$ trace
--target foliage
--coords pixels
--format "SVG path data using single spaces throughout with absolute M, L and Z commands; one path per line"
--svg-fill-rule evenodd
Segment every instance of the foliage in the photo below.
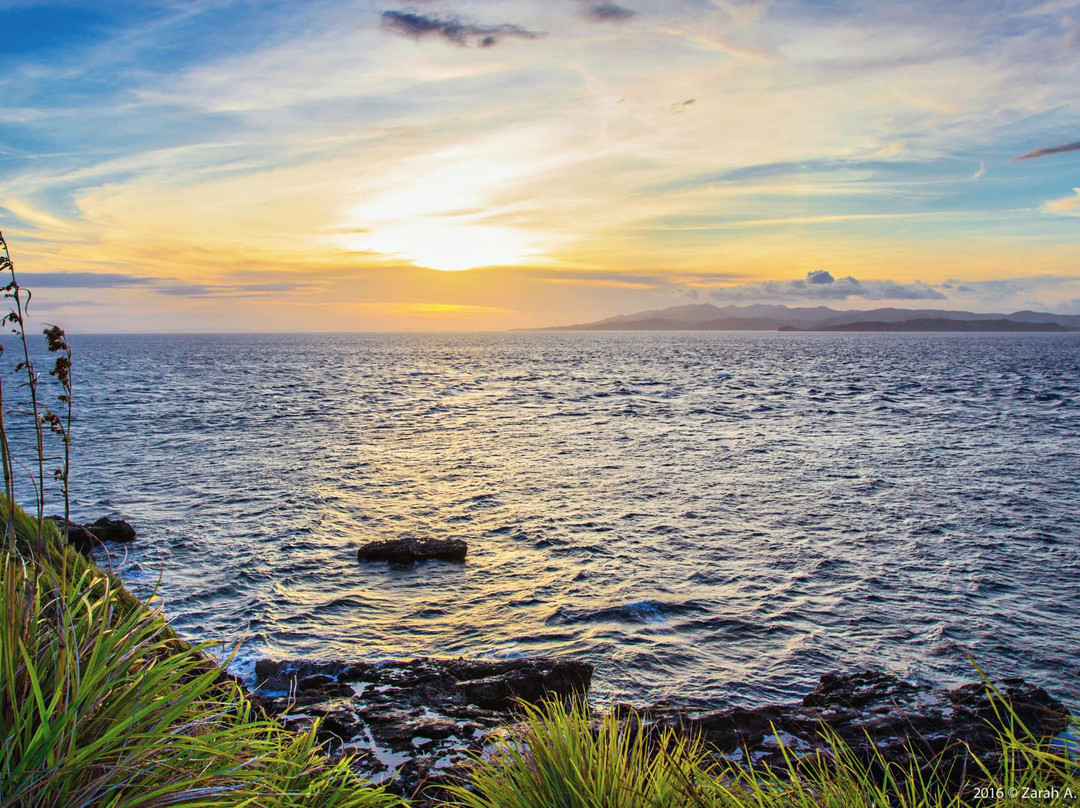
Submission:
M 22 373 L 26 380 L 22 384 L 29 392 L 36 442 L 36 477 L 31 473 L 31 481 L 34 487 L 37 523 L 36 543 L 40 546 L 44 540 L 45 482 L 44 468 L 46 463 L 44 437 L 44 416 L 39 405 L 39 386 L 40 378 L 30 354 L 29 344 L 25 330 L 25 319 L 32 294 L 18 283 L 15 267 L 6 241 L 0 232 L 0 276 L 7 272 L 6 281 L 0 290 L 5 298 L 11 301 L 11 310 L 0 319 L 0 324 L 10 324 L 12 333 L 18 338 L 21 356 L 15 369 L 17 374 Z M 0 385 L 0 448 L 6 493 L 9 503 L 14 503 L 14 462 L 8 440 L 3 415 L 3 389 Z M 10 540 L 10 529 L 13 515 L 10 509 L 6 532 Z M 68 400 L 70 404 L 70 390 L 66 389 Z M 4 347 L 0 346 L 0 356 Z
M 999 694 L 990 688 L 991 701 L 1011 726 L 1001 737 L 1004 765 L 999 772 L 983 766 L 963 795 L 932 782 L 914 766 L 900 772 L 880 757 L 867 763 L 835 736 L 823 730 L 826 752 L 799 758 L 791 749 L 784 749 L 785 766 L 769 771 L 747 768 L 714 756 L 702 744 L 664 732 L 648 732 L 632 719 L 628 722 L 609 712 L 595 723 L 583 707 L 552 703 L 540 708 L 528 707 L 522 732 L 499 741 L 491 753 L 476 759 L 468 784 L 454 788 L 454 808 L 792 808 L 959 808 L 966 805 L 999 807 L 1029 805 L 1036 794 L 1041 805 L 1075 805 L 1080 797 L 1080 774 L 1075 755 L 1031 737 Z

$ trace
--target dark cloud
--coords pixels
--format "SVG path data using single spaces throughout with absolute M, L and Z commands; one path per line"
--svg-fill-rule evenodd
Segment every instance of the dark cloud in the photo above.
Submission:
M 119 288 L 149 285 L 155 283 L 155 279 L 120 273 L 69 272 L 19 272 L 20 283 L 32 290 L 36 288 L 103 288 Z
M 729 286 L 713 290 L 712 296 L 716 299 L 728 302 L 738 301 L 742 302 L 824 300 L 843 300 L 851 298 L 860 298 L 870 300 L 944 300 L 948 297 L 938 289 L 921 282 L 904 284 L 889 280 L 860 280 L 851 276 L 836 278 L 826 270 L 807 272 L 806 278 L 786 281 L 768 281 Z
M 1039 148 L 1020 156 L 1012 158 L 1011 162 L 1026 160 L 1051 155 L 1076 151 L 1080 151 L 1080 141 L 1056 146 Z
M 635 16 L 636 12 L 607 0 L 591 0 L 586 3 L 585 15 L 594 20 L 606 22 L 619 22 L 627 20 Z
M 437 17 L 410 11 L 385 10 L 381 14 L 382 24 L 385 29 L 399 35 L 415 39 L 437 36 L 461 46 L 490 47 L 498 44 L 501 39 L 510 37 L 531 40 L 544 36 L 543 32 L 534 32 L 514 24 L 482 25 L 463 22 L 458 17 Z

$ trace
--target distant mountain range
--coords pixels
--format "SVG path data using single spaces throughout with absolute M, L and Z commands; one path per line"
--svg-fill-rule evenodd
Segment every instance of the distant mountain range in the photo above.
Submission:
M 882 308 L 858 311 L 835 310 L 824 306 L 791 308 L 781 305 L 716 306 L 712 304 L 691 304 L 616 316 L 595 322 L 542 329 L 553 331 L 723 330 L 788 331 L 903 332 L 1057 332 L 1080 331 L 1080 315 L 1061 315 L 1031 311 L 1020 311 L 1009 314 L 925 309 Z

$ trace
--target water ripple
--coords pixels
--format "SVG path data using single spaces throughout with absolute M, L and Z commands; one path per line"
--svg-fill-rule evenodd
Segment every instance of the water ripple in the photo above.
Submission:
M 965 650 L 993 672 L 1028 675 L 1060 695 L 1080 693 L 1080 668 L 1070 662 L 1080 642 L 1080 489 L 1074 484 L 1080 464 L 1080 340 L 1068 335 L 697 334 L 596 334 L 84 337 L 77 340 L 76 515 L 123 514 L 140 527 L 141 539 L 116 558 L 124 577 L 144 595 L 158 585 L 166 609 L 186 635 L 245 641 L 237 664 L 242 671 L 259 655 L 384 658 L 424 654 L 573 654 L 595 662 L 600 697 L 735 702 L 795 695 L 825 670 L 873 665 L 946 683 L 970 676 Z M 472 549 L 465 567 L 437 562 L 405 570 L 356 563 L 359 542 L 405 535 L 467 538 Z

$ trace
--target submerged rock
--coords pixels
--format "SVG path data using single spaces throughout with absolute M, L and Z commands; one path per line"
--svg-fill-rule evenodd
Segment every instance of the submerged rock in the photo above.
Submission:
M 361 546 L 358 551 L 358 561 L 384 561 L 394 564 L 406 565 L 419 561 L 434 559 L 457 562 L 464 562 L 468 547 L 463 539 L 445 539 L 404 537 L 396 539 L 372 541 Z
M 374 782 L 387 782 L 394 792 L 410 798 L 423 789 L 424 795 L 415 805 L 437 796 L 439 786 L 460 778 L 472 752 L 480 750 L 488 733 L 513 722 L 520 702 L 535 703 L 547 698 L 580 698 L 589 690 L 593 667 L 580 661 L 539 658 L 501 661 L 423 658 L 414 660 L 365 663 L 260 660 L 255 667 L 258 686 L 252 700 L 270 715 L 286 714 L 286 724 L 297 729 L 310 728 L 313 718 L 322 718 L 318 736 L 332 754 L 354 754 L 353 770 Z
M 128 543 L 136 540 L 136 532 L 131 524 L 123 520 L 114 520 L 107 517 L 102 517 L 96 521 L 85 526 L 88 531 L 92 533 L 100 540 L 121 543 Z

